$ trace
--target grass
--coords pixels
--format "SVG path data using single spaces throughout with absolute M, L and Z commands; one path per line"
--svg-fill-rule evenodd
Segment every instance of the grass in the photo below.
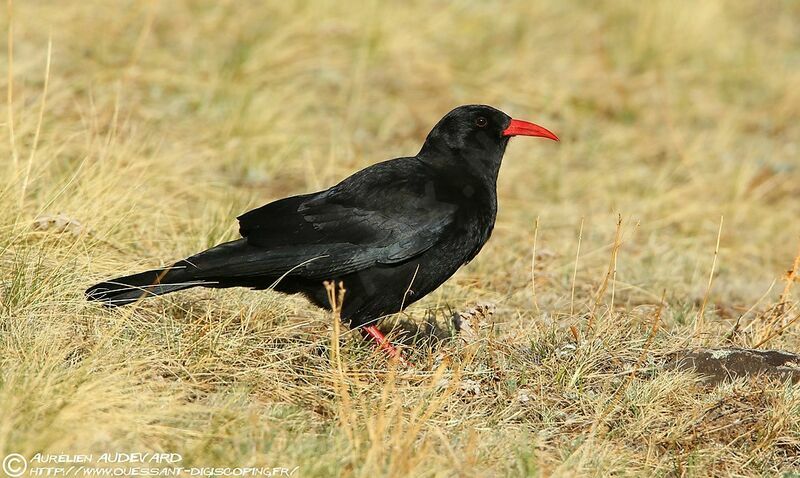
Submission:
M 298 466 L 297 476 L 711 476 L 771 476 L 800 471 L 800 392 L 789 384 L 741 380 L 710 389 L 690 374 L 660 368 L 661 356 L 678 348 L 700 345 L 800 349 L 795 274 L 786 279 L 800 241 L 798 154 L 800 131 L 800 7 L 791 1 L 573 2 L 364 2 L 14 2 L 0 23 L 9 36 L 0 83 L 8 95 L 0 119 L 0 290 L 0 453 L 180 452 L 184 466 Z M 237 235 L 234 215 L 276 198 L 323 188 L 378 160 L 416 153 L 428 129 L 456 104 L 487 103 L 556 131 L 562 143 L 517 139 L 509 146 L 499 183 L 500 212 L 492 239 L 475 260 L 401 318 L 418 324 L 430 318 L 446 325 L 452 313 L 493 302 L 495 313 L 465 314 L 473 332 L 436 345 L 424 339 L 414 347 L 414 369 L 398 370 L 301 298 L 239 290 L 190 291 L 111 312 L 83 301 L 82 290 L 98 280 L 170 262 Z

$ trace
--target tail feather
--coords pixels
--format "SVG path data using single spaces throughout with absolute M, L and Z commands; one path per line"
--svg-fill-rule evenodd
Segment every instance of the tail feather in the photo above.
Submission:
M 143 298 L 161 295 L 205 284 L 203 280 L 192 280 L 179 268 L 167 268 L 165 269 L 157 269 L 118 278 L 102 282 L 87 289 L 85 293 L 88 300 L 101 302 L 105 305 L 114 307 L 133 303 Z
M 283 273 L 282 264 L 267 261 L 263 249 L 253 248 L 244 239 L 224 243 L 180 261 L 167 268 L 148 271 L 102 282 L 87 289 L 85 293 L 88 300 L 98 301 L 110 306 L 119 306 L 129 304 L 143 298 L 161 295 L 197 286 L 218 287 L 249 286 L 260 286 L 264 281 L 268 284 Z

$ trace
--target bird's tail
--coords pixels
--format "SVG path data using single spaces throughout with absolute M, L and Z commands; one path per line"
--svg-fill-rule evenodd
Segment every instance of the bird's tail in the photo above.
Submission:
M 130 304 L 143 298 L 161 295 L 202 285 L 206 282 L 199 280 L 193 280 L 186 271 L 185 261 L 181 261 L 170 268 L 151 270 L 102 282 L 91 287 L 84 292 L 88 300 L 98 301 L 108 306 L 120 306 Z

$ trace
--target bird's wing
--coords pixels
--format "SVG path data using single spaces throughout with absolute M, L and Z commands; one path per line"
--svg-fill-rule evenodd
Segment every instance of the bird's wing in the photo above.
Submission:
M 389 265 L 410 260 L 432 247 L 455 220 L 456 205 L 436 200 L 435 191 L 412 170 L 386 167 L 363 171 L 327 191 L 319 193 L 283 199 L 249 212 L 239 217 L 240 231 L 249 245 L 259 250 L 241 272 L 248 275 L 278 271 L 311 278 L 329 278 L 350 273 L 379 264 Z

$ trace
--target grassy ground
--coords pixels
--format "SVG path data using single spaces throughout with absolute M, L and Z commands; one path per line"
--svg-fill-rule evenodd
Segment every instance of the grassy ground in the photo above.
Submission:
M 14 2 L 12 15 L 0 15 L 3 32 L 13 26 L 13 61 L 3 52 L 0 82 L 10 98 L 0 120 L 0 453 L 152 451 L 180 452 L 185 466 L 299 466 L 296 476 L 570 476 L 580 475 L 747 476 L 800 472 L 800 390 L 780 383 L 740 381 L 710 389 L 689 374 L 662 370 L 657 364 L 665 352 L 692 345 L 800 349 L 795 301 L 800 295 L 783 279 L 797 252 L 800 229 L 800 4 L 789 1 L 518 2 L 480 2 L 290 2 L 130 1 Z M 333 318 L 298 298 L 244 291 L 189 291 L 112 312 L 83 301 L 82 290 L 97 280 L 169 262 L 236 235 L 235 214 L 279 197 L 324 188 L 374 161 L 415 153 L 429 128 L 456 104 L 489 103 L 558 132 L 561 144 L 516 138 L 506 155 L 499 185 L 500 211 L 494 235 L 477 259 L 403 317 L 417 323 L 433 318 L 446 325 L 452 312 L 492 302 L 495 314 L 473 313 L 473 330 L 436 348 L 422 342 L 414 346 L 416 367 L 399 373 L 351 333 L 337 338 Z

